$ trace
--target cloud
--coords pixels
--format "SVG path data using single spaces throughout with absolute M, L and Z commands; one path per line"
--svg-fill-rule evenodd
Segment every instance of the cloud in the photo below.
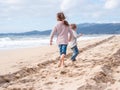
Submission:
M 55 18 L 56 12 L 60 11 L 60 7 L 59 6 L 61 2 L 61 0 L 51 0 L 53 1 L 49 0 L 0 0 L 0 22 L 1 20 L 0 25 L 0 33 L 1 31 L 5 32 L 8 28 L 8 32 L 10 28 L 12 32 L 13 31 L 17 31 L 22 30 L 22 31 L 26 29 L 27 30 L 31 30 L 30 27 L 34 29 L 37 29 L 44 30 L 49 28 L 49 30 L 51 26 L 50 25 L 54 23 L 56 20 L 56 16 Z M 9 27 L 6 29 L 2 27 L 4 27 Z M 39 28 L 34 28 L 34 27 L 38 27 Z M 13 28 L 14 27 L 16 28 Z
M 76 3 L 74 2 L 77 0 L 63 0 L 60 7 L 61 9 L 61 11 L 66 11 L 75 6 Z
M 0 0 L 0 3 L 5 4 L 10 4 L 8 5 L 12 4 L 10 5 L 15 4 L 20 4 L 22 0 Z
M 6 21 L 8 25 L 15 27 L 21 30 L 24 28 L 28 28 L 29 31 L 29 27 L 33 27 L 31 28 L 38 27 L 42 27 L 43 29 L 49 27 L 55 23 L 56 19 L 56 13 L 60 11 L 62 11 L 64 12 L 66 16 L 68 21 L 73 22 L 81 23 L 88 22 L 110 22 L 114 21 L 119 22 L 120 20 L 119 15 L 120 17 L 120 0 L 0 0 L 0 24 L 3 23 L 7 28 Z M 4 25 L 0 25 L 1 28 Z M 21 25 L 21 27 L 18 26 Z M 8 23 L 9 22 L 11 23 Z
M 98 17 L 102 16 L 103 13 L 101 11 L 97 11 L 91 14 L 93 15 L 90 15 L 94 18 L 100 18 Z
M 69 17 L 73 16 L 77 17 L 75 16 L 84 17 L 95 18 L 99 18 L 102 14 L 101 10 L 102 10 L 101 6 L 102 8 L 102 5 L 98 3 L 99 1 L 96 3 L 95 1 L 85 0 L 62 0 L 62 2 L 60 6 L 61 10 L 61 11 L 65 12 L 65 14 Z
M 60 7 L 61 11 L 65 11 L 63 12 L 68 11 L 76 7 L 77 5 L 77 7 L 80 6 L 81 6 L 81 4 L 85 1 L 83 0 L 62 0 Z
M 57 1 L 41 0 L 33 0 L 35 1 L 31 0 L 0 0 L 0 16 L 2 19 L 4 15 L 5 18 L 7 15 L 7 19 L 9 17 L 28 17 L 26 18 L 31 17 L 37 17 L 35 16 L 40 17 L 44 17 L 50 15 L 55 12 L 56 12 L 57 8 L 58 10 L 57 5 L 59 5 L 59 0 Z
M 23 0 L 0 0 L 0 14 L 1 12 L 0 16 L 9 16 L 10 14 L 14 14 L 14 11 L 18 11 L 21 7 L 22 9 L 22 6 Z
M 6 0 L 6 3 L 11 4 L 16 4 L 21 3 L 21 0 Z
M 120 5 L 120 0 L 96 0 L 98 1 L 92 0 L 62 0 L 62 2 L 60 6 L 61 10 L 62 11 L 66 13 L 64 14 L 66 14 L 68 18 L 79 17 L 89 19 L 89 18 L 99 20 L 103 18 L 104 17 L 110 17 L 107 15 L 110 15 L 114 17 L 116 17 L 120 15 L 120 7 L 119 9 Z M 116 13 L 116 14 L 113 13 L 117 12 Z
M 120 7 L 120 0 L 106 0 L 105 4 L 105 8 L 108 9 L 114 9 L 118 7 L 119 5 Z

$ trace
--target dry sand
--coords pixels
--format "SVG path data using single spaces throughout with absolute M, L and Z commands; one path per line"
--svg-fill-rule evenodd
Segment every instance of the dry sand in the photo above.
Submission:
M 107 37 L 99 38 L 92 40 L 78 41 L 78 46 L 80 50 L 80 54 L 78 55 L 77 60 L 74 64 L 71 63 L 70 58 L 71 54 L 71 50 L 69 49 L 68 48 L 68 53 L 65 61 L 66 67 L 62 68 L 57 67 L 59 55 L 58 47 L 56 46 L 57 45 L 40 47 L 36 48 L 20 49 L 5 51 L 1 51 L 0 54 L 0 90 L 120 90 L 120 39 L 120 35 L 115 35 L 117 36 L 111 36 Z

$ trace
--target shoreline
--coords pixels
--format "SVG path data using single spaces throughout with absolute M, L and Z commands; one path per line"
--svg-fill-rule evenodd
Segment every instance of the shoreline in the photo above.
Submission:
M 15 41 L 13 40 L 13 41 L 11 40 L 10 41 L 5 41 L 3 42 L 4 44 L 2 45 L 2 47 L 0 47 L 0 51 L 7 51 L 7 50 L 25 49 L 25 48 L 37 48 L 37 47 L 42 47 L 42 46 L 49 46 L 49 42 L 48 41 L 49 41 L 49 39 L 47 40 L 45 45 L 40 44 L 40 42 L 38 41 L 34 43 L 31 43 L 31 44 L 27 44 L 27 42 L 32 42 L 28 39 L 28 41 L 25 41 L 25 46 L 24 45 L 22 46 L 22 44 L 20 44 L 20 43 L 23 43 L 24 44 L 22 41 L 19 42 L 19 40 L 18 41 L 15 40 Z M 82 37 L 78 38 L 78 41 L 83 41 L 83 40 L 92 40 L 92 39 L 96 39 L 96 38 L 108 37 L 108 36 L 113 36 L 114 34 L 112 35 L 112 34 L 109 34 L 109 35 L 97 35 L 96 33 L 95 35 L 83 35 Z M 56 44 L 56 41 L 54 41 L 54 44 Z M 18 46 L 16 46 L 18 42 L 19 43 Z M 11 45 L 7 45 L 7 43 Z M 13 42 L 14 44 L 11 43 Z M 33 44 L 33 46 L 31 44 Z M 28 45 L 27 47 L 26 45 Z M 16 44 L 14 45 L 14 44 Z M 35 44 L 37 44 L 35 45 Z M 4 45 L 6 45 L 4 46 Z M 24 40 L 24 39 L 23 39 Z M 34 40 L 33 40 L 34 41 Z M 1 43 L 2 44 L 2 43 Z M 3 47 L 3 48 L 2 47 Z
M 27 67 L 31 67 L 35 65 L 39 62 L 56 59 L 57 58 L 59 57 L 59 50 L 57 45 L 55 45 L 49 46 L 51 45 L 47 46 L 34 47 L 30 48 L 19 48 L 11 50 L 6 50 L 0 51 L 0 61 L 1 59 L 0 64 L 1 64 L 0 67 L 1 71 L 0 69 L 1 72 L 0 75 L 11 73 L 12 73 L 21 69 L 22 68 Z M 97 42 L 99 42 L 109 37 L 112 37 L 110 36 L 106 36 L 108 37 L 103 37 L 87 40 L 79 40 L 78 43 L 78 47 L 82 52 L 84 49 L 84 47 L 86 47 Z M 68 55 L 71 51 L 71 50 L 69 46 L 68 45 L 67 53 Z M 52 57 L 47 57 L 50 55 Z

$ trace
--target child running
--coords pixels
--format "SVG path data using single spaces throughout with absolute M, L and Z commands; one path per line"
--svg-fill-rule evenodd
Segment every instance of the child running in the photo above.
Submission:
M 67 47 L 69 40 L 68 41 L 69 36 L 68 38 L 68 33 L 70 33 L 70 39 L 72 36 L 72 32 L 69 27 L 69 23 L 65 20 L 67 18 L 65 17 L 63 12 L 59 12 L 58 14 L 57 12 L 57 21 L 58 21 L 56 25 L 52 31 L 50 37 L 50 45 L 52 45 L 54 35 L 56 34 L 57 36 L 57 43 L 59 47 L 60 55 L 60 62 L 58 66 L 59 67 L 64 66 L 64 60 L 66 53 Z
M 70 29 L 72 30 L 73 34 L 73 35 L 69 44 L 70 44 L 70 46 L 73 52 L 71 59 L 73 62 L 76 61 L 76 58 L 79 53 L 79 51 L 77 45 L 77 38 L 78 38 L 83 35 L 81 34 L 78 35 L 77 32 L 76 33 L 77 28 L 76 24 L 70 24 Z

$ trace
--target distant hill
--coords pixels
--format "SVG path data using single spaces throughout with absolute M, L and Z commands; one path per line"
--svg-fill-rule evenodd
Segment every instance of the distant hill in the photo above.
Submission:
M 88 34 L 120 34 L 120 23 L 114 23 L 116 24 L 112 23 L 103 24 L 91 23 L 85 23 L 83 24 L 78 24 L 78 28 L 77 32 L 79 33 Z M 1 33 L 0 32 L 0 36 L 3 36 L 6 35 L 4 36 L 9 35 L 21 35 L 19 36 L 24 35 L 50 35 L 51 30 L 40 31 L 38 30 L 32 30 L 34 31 L 19 33 L 3 33 L 5 34 Z
M 81 33 L 79 32 L 86 34 L 120 34 L 120 23 L 112 24 L 114 23 L 101 24 L 91 23 L 93 24 L 85 23 L 83 24 L 79 24 L 78 27 L 78 32 Z
M 20 33 L 0 33 L 0 36 L 8 36 L 6 35 L 11 36 L 9 35 L 14 36 L 15 35 L 20 36 L 25 35 L 26 36 L 30 35 L 28 36 L 33 35 L 49 35 L 51 31 L 52 30 L 48 30 L 42 31 L 34 30 L 32 31 Z

